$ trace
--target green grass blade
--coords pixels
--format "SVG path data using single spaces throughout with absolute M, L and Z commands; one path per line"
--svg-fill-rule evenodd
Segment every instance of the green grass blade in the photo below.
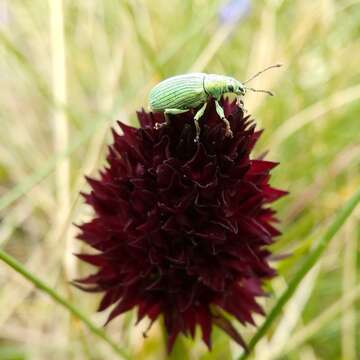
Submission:
M 63 153 L 57 154 L 50 158 L 50 160 L 42 167 L 36 171 L 22 182 L 10 190 L 4 195 L 0 199 L 0 212 L 6 208 L 19 198 L 25 194 L 33 188 L 38 183 L 49 175 L 50 175 L 58 163 L 67 157 L 88 140 L 96 129 L 104 120 L 102 119 L 96 121 L 88 126 L 77 139 L 74 143 L 69 146 Z
M 16 48 L 16 47 L 6 36 L 3 31 L 0 31 L 0 45 L 6 50 L 7 54 L 10 54 L 21 66 L 25 70 L 29 76 L 34 82 L 39 91 L 48 101 L 52 101 L 52 97 L 49 90 L 48 85 L 43 79 L 40 74 L 28 60 L 22 52 Z
M 289 283 L 287 288 L 280 297 L 266 318 L 264 322 L 251 340 L 248 346 L 249 352 L 243 354 L 239 359 L 240 360 L 246 359 L 259 341 L 264 336 L 287 302 L 295 291 L 302 280 L 310 270 L 316 263 L 326 249 L 330 241 L 340 229 L 360 201 L 360 188 L 359 188 L 336 215 L 333 221 L 325 233 L 299 269 Z
M 184 339 L 183 335 L 179 335 L 176 340 L 173 348 L 171 352 L 168 356 L 168 360 L 191 360 L 190 355 Z
M 36 286 L 37 288 L 46 293 L 56 302 L 65 308 L 74 316 L 84 323 L 91 332 L 110 345 L 115 352 L 120 356 L 120 358 L 130 359 L 129 355 L 113 341 L 109 338 L 103 330 L 99 328 L 94 324 L 77 308 L 70 303 L 49 286 L 41 280 L 36 276 L 30 272 L 20 263 L 14 258 L 2 250 L 0 248 L 0 259 L 7 264 L 17 272 Z
M 27 358 L 25 351 L 21 348 L 13 346 L 0 346 L 0 359 L 3 360 L 26 360 Z
M 140 27 L 137 19 L 138 17 L 135 10 L 130 2 L 126 1 L 123 5 L 127 12 L 128 12 L 129 16 L 133 23 L 135 33 L 137 37 L 138 42 L 142 50 L 142 52 L 145 56 L 148 62 L 151 66 L 154 71 L 162 78 L 164 77 L 163 69 L 157 58 L 156 50 L 152 46 L 145 36 L 144 37 L 143 32 Z

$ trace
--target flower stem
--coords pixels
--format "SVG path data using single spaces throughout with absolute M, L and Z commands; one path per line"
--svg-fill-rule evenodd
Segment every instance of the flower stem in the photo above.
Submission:
M 337 214 L 328 229 L 320 239 L 320 240 L 299 269 L 289 283 L 287 288 L 279 298 L 262 325 L 255 334 L 248 345 L 249 352 L 244 353 L 238 360 L 242 360 L 246 359 L 259 341 L 266 333 L 273 322 L 280 313 L 282 309 L 295 291 L 302 280 L 314 265 L 326 249 L 330 241 L 340 229 L 360 201 L 360 187 L 345 204 L 341 210 Z
M 43 291 L 49 295 L 54 301 L 61 305 L 65 308 L 74 316 L 84 323 L 89 330 L 104 341 L 108 343 L 117 354 L 121 356 L 119 358 L 130 359 L 130 356 L 112 340 L 107 336 L 103 330 L 99 328 L 88 319 L 83 313 L 55 291 L 52 289 L 35 275 L 30 272 L 20 263 L 14 258 L 5 252 L 0 248 L 0 259 L 32 283 L 39 289 Z

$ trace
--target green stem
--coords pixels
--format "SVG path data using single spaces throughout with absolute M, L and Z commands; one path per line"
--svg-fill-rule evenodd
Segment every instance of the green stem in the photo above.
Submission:
M 317 262 L 317 261 L 326 249 L 330 241 L 340 229 L 352 212 L 360 200 L 360 187 L 345 204 L 341 210 L 337 214 L 328 229 L 317 244 L 312 252 L 308 256 L 300 268 L 289 283 L 287 288 L 280 297 L 266 318 L 264 322 L 252 338 L 248 346 L 249 351 L 241 356 L 240 355 L 239 360 L 243 360 L 247 358 L 258 342 L 264 336 L 271 325 L 280 313 L 282 309 L 295 291 L 302 280 L 311 269 Z
M 121 358 L 130 359 L 130 356 L 121 348 L 105 334 L 105 332 L 94 324 L 78 309 L 71 304 L 65 299 L 41 280 L 34 275 L 30 272 L 20 263 L 14 258 L 2 250 L 0 248 L 0 259 L 6 263 L 12 268 L 32 283 L 38 288 L 46 293 L 56 302 L 61 305 L 65 308 L 73 315 L 85 324 L 88 329 L 94 334 L 109 344 L 112 348 Z

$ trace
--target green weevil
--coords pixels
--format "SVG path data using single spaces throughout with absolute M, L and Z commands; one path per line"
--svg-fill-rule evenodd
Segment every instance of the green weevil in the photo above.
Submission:
M 196 129 L 196 135 L 195 142 L 199 141 L 200 130 L 199 121 L 205 111 L 207 104 L 208 98 L 214 98 L 217 113 L 224 123 L 226 128 L 225 135 L 232 138 L 232 133 L 229 122 L 226 118 L 223 110 L 218 101 L 223 94 L 228 93 L 232 93 L 237 95 L 238 104 L 243 108 L 243 103 L 240 97 L 245 95 L 246 90 L 266 93 L 272 96 L 272 92 L 265 90 L 261 90 L 248 87 L 245 84 L 269 69 L 282 66 L 280 64 L 272 65 L 257 73 L 249 79 L 242 83 L 234 78 L 228 76 L 202 73 L 192 73 L 171 77 L 162 81 L 152 88 L 149 95 L 149 105 L 152 111 L 164 112 L 166 122 L 162 123 L 156 123 L 155 126 L 158 129 L 170 123 L 167 114 L 178 114 L 186 112 L 193 108 L 201 107 L 196 113 L 194 117 L 194 121 Z

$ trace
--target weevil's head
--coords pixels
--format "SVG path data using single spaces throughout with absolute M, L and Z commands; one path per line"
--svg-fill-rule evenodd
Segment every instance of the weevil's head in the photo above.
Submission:
M 207 74 L 204 80 L 204 89 L 206 93 L 218 99 L 221 96 L 227 93 L 232 93 L 238 96 L 242 96 L 245 94 L 246 90 L 243 84 L 239 81 L 234 78 L 226 76 L 213 74 Z
M 240 96 L 244 96 L 246 92 L 246 89 L 244 85 L 239 81 L 235 79 L 231 78 L 227 81 L 227 92 L 235 94 Z

